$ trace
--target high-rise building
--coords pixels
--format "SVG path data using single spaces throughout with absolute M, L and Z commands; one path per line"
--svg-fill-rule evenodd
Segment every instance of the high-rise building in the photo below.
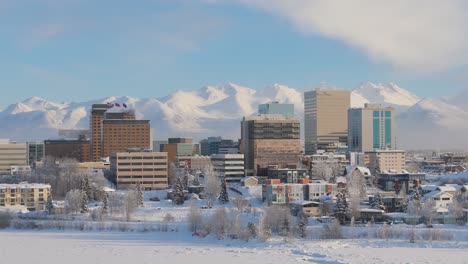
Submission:
M 102 127 L 102 122 L 104 119 L 105 113 L 111 106 L 107 104 L 93 104 L 91 111 L 90 123 L 91 137 L 91 157 L 92 161 L 98 161 L 102 158 L 101 151 L 101 147 L 102 137 L 101 133 Z
M 288 116 L 294 116 L 294 104 L 288 104 L 276 102 L 269 102 L 271 103 L 260 104 L 258 107 L 258 112 L 260 115 L 271 114 L 276 114 Z
M 145 190 L 149 190 L 166 189 L 168 186 L 168 170 L 167 153 L 163 152 L 157 152 L 138 150 L 137 149 L 124 152 L 115 152 L 110 155 L 110 169 L 113 176 L 115 177 L 118 189 L 123 189 L 134 188 L 138 181 Z
M 149 120 L 116 119 L 104 119 L 102 122 L 102 150 L 101 157 L 109 157 L 114 152 L 123 152 L 127 149 L 135 148 L 149 150 L 147 149 L 152 149 L 152 141 L 151 130 Z
M 228 182 L 239 182 L 245 176 L 244 165 L 244 154 L 216 154 L 211 156 L 211 162 L 213 166 L 213 169 L 217 176 L 224 180 Z
M 372 174 L 372 175 L 376 175 L 380 173 L 398 173 L 405 172 L 406 163 L 405 154 L 405 150 L 375 150 L 364 153 L 368 155 L 369 161 L 368 167 Z
M 267 176 L 267 171 L 269 165 L 277 165 L 281 168 L 292 164 L 297 165 L 300 161 L 301 150 L 300 135 L 300 122 L 298 118 L 289 116 L 279 115 L 261 115 L 253 117 L 244 118 L 241 124 L 241 151 L 244 155 L 246 175 Z
M 338 90 L 323 90 L 317 89 L 313 91 L 304 92 L 304 108 L 305 154 L 309 155 L 314 154 L 321 150 L 330 150 L 329 146 L 334 145 L 347 144 L 348 130 L 348 110 L 350 107 L 350 91 Z
M 26 144 L 20 144 L 15 142 L 8 139 L 0 139 L 0 174 L 11 174 L 11 166 L 16 166 L 27 165 L 27 148 Z
M 377 149 L 396 149 L 395 122 L 394 108 L 390 107 L 383 107 L 379 104 L 366 104 L 364 108 L 352 108 L 348 110 L 348 146 L 350 151 L 362 152 L 371 151 Z
M 28 164 L 32 166 L 37 162 L 42 161 L 45 155 L 44 154 L 44 142 L 42 141 L 36 141 L 34 142 L 27 142 L 27 158 Z

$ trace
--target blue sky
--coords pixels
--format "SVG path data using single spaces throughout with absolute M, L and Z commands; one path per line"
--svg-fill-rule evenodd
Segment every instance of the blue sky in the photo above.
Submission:
M 461 1 L 435 1 L 431 0 L 393 1 L 360 0 L 359 6 L 332 0 L 290 0 L 143 0 L 139 1 L 101 0 L 0 0 L 0 86 L 3 92 L 0 101 L 0 108 L 35 95 L 54 101 L 81 101 L 116 95 L 127 95 L 137 97 L 162 97 L 176 90 L 192 90 L 203 86 L 231 82 L 258 89 L 276 82 L 300 89 L 311 88 L 323 81 L 345 88 L 354 88 L 362 81 L 393 82 L 423 97 L 452 96 L 468 88 L 468 33 L 465 25 L 468 24 L 467 6 Z

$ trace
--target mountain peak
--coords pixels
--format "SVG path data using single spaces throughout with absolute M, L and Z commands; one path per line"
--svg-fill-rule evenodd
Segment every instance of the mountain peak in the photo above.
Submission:
M 378 83 L 380 84 L 375 84 L 371 82 L 362 82 L 353 92 L 361 96 L 367 100 L 372 103 L 384 103 L 392 105 L 407 106 L 411 106 L 417 103 L 420 99 L 419 97 L 408 91 L 400 87 L 396 83 L 391 82 L 387 84 Z

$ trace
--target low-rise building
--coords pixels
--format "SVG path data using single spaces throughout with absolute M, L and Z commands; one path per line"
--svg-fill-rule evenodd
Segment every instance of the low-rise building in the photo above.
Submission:
M 434 207 L 438 208 L 439 207 L 447 207 L 453 203 L 453 197 L 454 196 L 449 193 L 437 190 L 432 192 L 428 193 L 423 197 L 425 202 L 432 202 L 434 203 Z
M 27 183 L 21 183 L 17 184 L 0 184 L 0 207 L 21 206 L 26 207 L 29 211 L 44 210 L 44 205 L 45 205 L 50 194 L 50 190 L 51 186 L 47 184 Z
M 211 156 L 211 161 L 213 165 L 213 168 L 216 174 L 223 179 L 229 182 L 240 182 L 242 178 L 244 178 L 245 174 L 244 167 L 244 154 L 218 154 Z
M 421 183 L 425 181 L 425 173 L 380 173 L 378 177 L 378 183 L 382 190 L 387 191 L 395 191 L 399 192 L 404 186 L 408 193 L 413 192 L 415 188 L 420 186 Z
M 278 183 L 277 180 L 269 180 L 271 181 L 275 181 L 270 184 L 264 184 L 262 187 L 262 200 L 269 204 L 285 204 L 294 201 L 319 201 L 321 197 L 328 195 L 329 196 L 336 196 L 338 191 L 337 184 L 332 184 L 325 182 L 321 181 L 317 181 L 307 184 L 288 184 Z
M 163 152 L 153 152 L 135 151 L 133 152 L 120 152 L 111 154 L 110 165 L 110 169 L 113 176 L 115 177 L 117 186 L 120 189 L 124 189 L 133 188 L 139 181 L 145 190 L 155 190 L 168 188 L 168 168 L 167 153 Z
M 268 168 L 268 179 L 279 179 L 281 183 L 298 183 L 303 179 L 307 177 L 307 170 L 305 169 L 296 169 L 284 168 L 280 168 L 276 167 L 272 167 Z
M 379 173 L 400 173 L 405 172 L 405 168 L 406 164 L 405 156 L 406 152 L 403 150 L 376 150 L 372 151 L 369 151 L 364 154 L 368 155 L 369 161 L 368 167 L 373 175 L 377 175 Z

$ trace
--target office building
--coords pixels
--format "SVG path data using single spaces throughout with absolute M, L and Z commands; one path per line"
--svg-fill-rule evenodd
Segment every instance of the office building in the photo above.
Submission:
M 129 189 L 134 188 L 138 181 L 145 190 L 155 190 L 168 188 L 168 170 L 167 153 L 161 152 L 154 152 L 135 149 L 124 152 L 115 152 L 110 155 L 110 169 L 112 174 L 115 178 L 118 189 Z
M 287 167 L 292 164 L 297 165 L 300 161 L 301 152 L 300 133 L 300 122 L 298 118 L 281 115 L 261 115 L 259 116 L 244 118 L 241 124 L 241 152 L 244 153 L 246 174 L 250 176 L 267 176 L 267 170 L 270 165 L 276 165 L 281 168 Z
M 127 149 L 134 148 L 147 150 L 152 149 L 152 138 L 150 125 L 148 120 L 117 119 L 104 119 L 102 122 L 102 150 L 101 157 L 107 157 L 114 152 L 123 152 Z
M 43 141 L 37 141 L 33 142 L 28 142 L 26 143 L 27 147 L 27 160 L 29 165 L 33 166 L 38 162 L 42 161 L 45 155 L 44 154 L 44 149 L 45 149 Z
M 102 157 L 101 153 L 101 149 L 102 135 L 101 136 L 102 128 L 102 122 L 104 119 L 105 113 L 111 106 L 108 104 L 93 104 L 91 111 L 90 123 L 91 137 L 91 161 L 100 161 L 101 157 Z
M 281 115 L 290 116 L 294 116 L 294 104 L 288 104 L 276 102 L 272 102 L 270 103 L 260 104 L 258 107 L 258 114 L 262 115 L 269 114 Z
M 394 108 L 390 107 L 383 107 L 379 104 L 366 104 L 364 108 L 352 108 L 348 110 L 348 146 L 350 151 L 361 152 L 371 151 L 377 149 L 396 149 L 395 128 L 395 119 Z
M 405 150 L 375 150 L 368 152 L 364 153 L 369 157 L 369 162 L 368 167 L 373 175 L 376 175 L 380 173 L 398 173 L 405 172 Z
M 58 133 L 59 138 L 74 139 L 80 138 L 81 135 L 81 137 L 83 136 L 86 138 L 90 138 L 92 137 L 91 132 L 91 130 L 87 129 L 60 129 L 59 128 Z
M 211 162 L 213 166 L 213 169 L 216 175 L 222 179 L 226 180 L 228 182 L 239 182 L 243 179 L 245 175 L 244 166 L 244 154 L 216 154 L 211 156 Z
M 0 207 L 24 206 L 30 211 L 45 210 L 44 206 L 46 203 L 50 193 L 51 186 L 47 184 L 27 183 L 21 183 L 17 184 L 0 184 Z
M 157 140 L 153 141 L 153 151 L 156 152 L 163 152 L 164 150 L 164 144 L 168 144 L 168 141 L 166 140 Z
M 91 161 L 91 144 L 90 140 L 83 137 L 76 139 L 70 139 L 48 140 L 44 140 L 44 151 L 48 157 L 56 159 L 73 159 L 79 162 L 87 162 Z
M 14 141 L 10 141 L 9 139 L 0 139 L 0 174 L 11 174 L 11 166 L 16 166 L 27 165 L 27 148 L 26 144 L 21 144 Z
M 210 156 L 214 154 L 235 154 L 239 153 L 239 143 L 236 141 L 228 139 L 222 139 L 222 137 L 209 137 L 206 139 L 204 139 L 200 141 L 200 151 L 201 155 L 206 156 Z
M 193 144 L 193 139 L 190 137 L 179 137 L 175 138 L 168 138 L 168 144 Z
M 330 145 L 334 145 L 347 144 L 348 132 L 348 110 L 350 107 L 350 91 L 336 90 L 323 90 L 317 89 L 313 91 L 304 92 L 304 120 L 305 142 L 305 154 L 310 155 L 322 151 L 331 150 Z

